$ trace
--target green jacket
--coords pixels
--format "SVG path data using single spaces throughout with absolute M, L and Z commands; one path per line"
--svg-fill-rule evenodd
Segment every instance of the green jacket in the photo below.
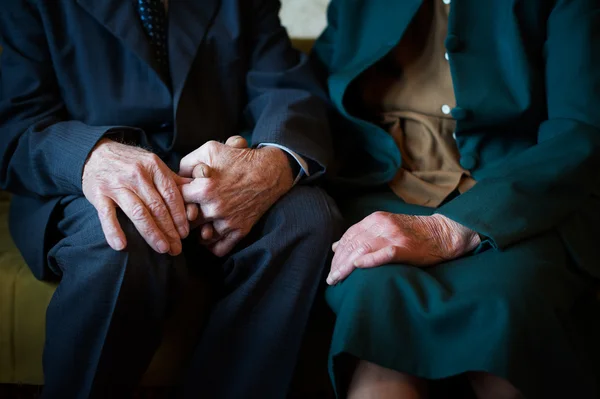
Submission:
M 520 241 L 551 230 L 560 234 L 573 259 L 600 278 L 600 248 L 592 243 L 600 237 L 600 0 L 453 0 L 451 6 L 446 44 L 458 107 L 451 112 L 457 121 L 456 135 L 461 165 L 472 172 L 478 183 L 473 189 L 439 208 L 438 212 L 488 237 L 492 245 L 500 250 Z M 387 54 L 399 41 L 421 4 L 422 0 L 332 0 L 328 13 L 328 27 L 316 43 L 313 55 L 326 80 L 332 102 L 342 118 L 334 133 L 340 159 L 345 159 L 336 180 L 355 186 L 381 185 L 391 180 L 401 163 L 400 153 L 391 136 L 379 127 L 349 115 L 345 93 L 356 77 Z

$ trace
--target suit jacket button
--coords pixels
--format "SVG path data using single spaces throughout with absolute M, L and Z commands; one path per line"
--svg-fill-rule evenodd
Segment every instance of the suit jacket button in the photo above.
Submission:
M 445 41 L 445 46 L 449 53 L 459 52 L 462 46 L 462 43 L 458 36 L 454 35 L 450 34 L 452 35 L 448 35 Z
M 162 123 L 160 127 L 163 129 L 170 129 L 172 126 L 170 122 L 165 122 L 163 123 Z
M 476 155 L 462 155 L 460 159 L 460 164 L 462 168 L 466 170 L 470 170 L 474 169 L 477 165 L 478 161 L 478 159 Z
M 469 112 L 463 108 L 460 107 L 456 107 L 451 110 L 451 114 L 453 118 L 457 121 L 461 121 L 467 119 L 469 115 Z

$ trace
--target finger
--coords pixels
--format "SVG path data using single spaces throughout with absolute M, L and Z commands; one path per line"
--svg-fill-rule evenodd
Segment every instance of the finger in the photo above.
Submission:
M 336 270 L 344 264 L 355 249 L 356 244 L 354 240 L 356 236 L 357 236 L 366 230 L 369 224 L 369 219 L 363 219 L 363 220 L 349 228 L 344 234 L 338 242 L 332 262 L 332 271 Z
M 357 268 L 369 268 L 381 266 L 387 264 L 396 262 L 400 252 L 402 248 L 395 246 L 388 246 L 377 250 L 377 251 L 360 256 L 353 261 L 353 266 Z
M 225 236 L 215 243 L 209 246 L 208 248 L 216 257 L 221 257 L 225 256 L 230 253 L 241 239 L 241 235 L 237 234 L 235 231 Z
M 193 178 L 183 177 L 178 175 L 174 173 L 171 174 L 173 175 L 171 175 L 175 182 L 177 186 L 182 186 L 190 183 L 194 180 Z
M 168 241 L 156 224 L 152 216 L 145 206 L 141 199 L 132 192 L 128 190 L 121 190 L 113 200 L 114 200 L 132 222 L 140 234 L 149 245 L 158 253 L 165 253 L 169 252 L 170 248 Z
M 211 168 L 207 165 L 206 164 L 201 162 L 193 168 L 192 177 L 195 178 L 207 178 L 211 177 L 212 173 L 212 168 Z
M 181 251 L 181 244 L 180 235 L 177 230 L 170 212 L 163 197 L 153 183 L 143 181 L 136 187 L 135 192 L 142 201 L 153 219 L 156 225 L 167 239 L 169 243 L 169 253 L 172 255 L 178 255 Z M 185 221 L 187 225 L 187 218 L 184 213 Z M 177 193 L 180 194 L 176 188 Z
M 363 242 L 354 238 L 352 243 L 344 248 L 345 253 L 334 262 L 332 262 L 331 270 L 327 278 L 327 282 L 330 286 L 336 284 L 347 277 L 355 268 L 354 263 L 354 258 L 360 256 L 356 253 L 366 253 L 370 251 L 370 246 L 368 242 Z
M 185 204 L 179 188 L 176 184 L 173 177 L 176 175 L 165 165 L 161 165 L 161 169 L 153 175 L 155 187 L 162 198 L 168 210 L 170 217 L 170 223 L 166 222 L 168 227 L 173 223 L 178 234 L 178 238 L 182 239 L 188 236 L 190 230 L 185 208 Z
M 119 223 L 116 212 L 116 204 L 110 198 L 102 196 L 101 198 L 96 201 L 95 206 L 96 207 L 103 232 L 110 247 L 117 251 L 123 250 L 126 246 L 126 237 Z
M 357 245 L 355 249 L 342 264 L 342 268 L 350 268 L 354 269 L 358 267 L 356 263 L 357 259 L 379 251 L 390 246 L 389 240 L 374 235 L 373 231 L 369 230 L 362 235 L 356 238 Z
M 360 243 L 356 238 L 368 232 L 368 234 L 363 239 L 366 243 L 370 242 L 371 238 L 377 237 L 381 231 L 381 227 L 376 228 L 377 220 L 370 215 L 369 215 L 358 223 L 350 227 L 338 242 L 338 244 L 334 252 L 335 254 L 331 264 L 336 267 L 343 263 L 347 262 L 349 257 L 357 250 L 364 252 L 358 255 L 363 255 L 366 248 L 361 248 Z
M 215 141 L 209 141 L 191 153 L 187 155 L 181 160 L 180 165 L 179 175 L 185 177 L 191 177 L 195 166 L 201 162 L 211 165 L 211 158 L 214 151 L 218 148 L 223 145 Z
M 326 281 L 328 285 L 334 285 L 342 281 L 348 277 L 355 268 L 351 266 L 347 267 L 340 267 L 336 269 L 332 268 L 329 275 L 328 276 Z
M 191 222 L 195 221 L 198 217 L 199 216 L 199 212 L 198 205 L 193 203 L 189 203 L 191 204 L 186 204 L 186 213 L 188 221 Z
M 338 247 L 332 262 L 332 268 L 327 280 L 331 284 L 335 284 L 348 276 L 356 267 L 354 263 L 357 258 L 376 251 L 388 245 L 387 240 L 380 236 L 380 231 L 370 224 L 366 223 L 368 227 L 355 236 L 342 247 Z
M 201 229 L 201 237 L 203 241 L 207 241 L 208 242 L 214 239 L 215 234 L 213 226 L 211 223 L 206 223 L 208 224 L 203 225 Z
M 201 204 L 207 202 L 207 195 L 210 186 L 214 181 L 210 179 L 196 179 L 191 183 L 180 187 L 181 192 L 183 199 L 186 203 L 190 203 Z
M 246 148 L 248 147 L 248 143 L 246 139 L 241 136 L 237 135 L 239 136 L 233 136 L 227 139 L 226 143 L 225 144 L 231 147 L 237 148 L 240 149 Z

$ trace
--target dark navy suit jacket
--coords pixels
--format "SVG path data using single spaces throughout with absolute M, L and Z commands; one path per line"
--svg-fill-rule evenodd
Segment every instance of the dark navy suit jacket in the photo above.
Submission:
M 170 76 L 161 75 L 135 9 L 133 0 L 6 0 L 0 10 L 0 36 L 3 49 L 0 68 L 0 188 L 15 193 L 10 222 L 13 238 L 37 278 L 47 277 L 46 252 L 52 244 L 56 204 L 63 196 L 82 195 L 81 178 L 85 160 L 98 140 L 108 134 L 121 133 L 143 144 L 154 135 L 168 135 L 167 152 L 182 156 L 196 149 L 208 140 L 223 140 L 232 135 L 246 132 L 252 144 L 275 143 L 287 147 L 302 156 L 318 169 L 313 178 L 323 172 L 331 153 L 324 96 L 309 69 L 306 58 L 291 48 L 290 42 L 278 19 L 279 4 L 278 0 L 183 0 L 170 2 L 168 18 L 168 44 Z

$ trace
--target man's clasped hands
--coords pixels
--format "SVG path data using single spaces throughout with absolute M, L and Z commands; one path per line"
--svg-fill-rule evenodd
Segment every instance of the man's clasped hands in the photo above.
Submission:
M 97 210 L 108 243 L 114 250 L 123 250 L 128 243 L 117 217 L 117 207 L 130 219 L 144 239 L 155 251 L 175 256 L 182 252 L 181 240 L 187 237 L 193 229 L 200 228 L 200 242 L 216 255 L 221 256 L 228 254 L 241 239 L 249 233 L 252 227 L 271 206 L 293 186 L 292 172 L 287 157 L 283 151 L 275 147 L 249 148 L 246 140 L 240 136 L 233 136 L 223 144 L 212 140 L 181 159 L 179 174 L 174 173 L 158 156 L 148 150 L 103 138 L 95 147 L 85 164 L 82 182 L 83 193 Z

